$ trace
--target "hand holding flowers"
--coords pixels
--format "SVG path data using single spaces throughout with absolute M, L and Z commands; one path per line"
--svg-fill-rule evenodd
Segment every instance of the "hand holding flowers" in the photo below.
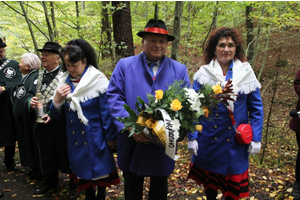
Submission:
M 149 139 L 167 147 L 170 144 L 176 144 L 176 140 L 182 140 L 187 134 L 189 132 L 202 131 L 202 125 L 199 125 L 199 117 L 202 116 L 208 117 L 212 112 L 211 108 L 217 106 L 220 102 L 228 105 L 227 100 L 234 100 L 229 96 L 232 95 L 231 81 L 229 80 L 225 87 L 222 89 L 220 85 L 212 86 L 207 84 L 202 86 L 199 92 L 197 92 L 190 88 L 182 87 L 183 81 L 176 81 L 164 92 L 160 90 L 155 91 L 155 97 L 151 94 L 147 93 L 148 103 L 147 103 L 138 96 L 135 106 L 139 114 L 134 111 L 127 105 L 123 105 L 129 114 L 129 117 L 120 118 L 116 118 L 126 125 L 121 132 L 127 131 L 129 127 L 131 127 L 129 137 L 135 133 L 138 134 L 142 132 L 148 132 Z M 173 136 L 175 141 L 170 141 L 170 134 Z

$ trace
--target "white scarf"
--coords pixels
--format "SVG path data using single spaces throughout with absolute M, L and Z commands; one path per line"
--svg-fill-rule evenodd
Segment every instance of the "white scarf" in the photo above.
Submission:
M 88 125 L 88 120 L 83 114 L 83 112 L 80 105 L 80 102 L 84 102 L 90 99 L 92 99 L 98 97 L 100 92 L 101 94 L 106 93 L 109 82 L 105 75 L 93 66 L 89 66 L 86 72 L 85 73 L 82 77 L 79 83 L 73 92 L 67 95 L 66 99 L 70 101 L 70 107 L 73 111 L 77 111 L 78 117 L 86 125 Z M 65 84 L 65 82 L 69 75 L 69 71 L 66 71 L 60 76 L 59 81 L 58 87 L 59 87 Z
M 233 63 L 232 72 L 233 70 L 232 78 L 233 92 L 236 94 L 240 93 L 243 94 L 248 94 L 254 91 L 258 88 L 261 88 L 261 85 L 257 79 L 252 68 L 248 62 L 243 63 L 237 58 Z M 224 77 L 222 69 L 217 59 L 213 60 L 207 65 L 202 66 L 194 75 L 194 80 L 198 82 L 202 85 L 208 83 L 212 85 L 220 84 L 223 88 L 227 82 Z M 229 101 L 230 108 L 232 111 L 234 110 L 233 101 Z M 232 96 L 233 97 L 236 101 L 236 96 Z

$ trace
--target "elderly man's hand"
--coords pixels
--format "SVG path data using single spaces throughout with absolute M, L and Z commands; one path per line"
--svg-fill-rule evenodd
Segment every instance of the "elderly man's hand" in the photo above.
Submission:
M 6 89 L 2 86 L 0 86 L 0 94 L 2 94 L 5 90 Z
M 147 137 L 144 132 L 142 132 L 138 134 L 136 133 L 135 132 L 132 136 L 136 142 L 151 142 L 151 140 L 147 138 Z M 130 128 L 128 128 L 129 133 L 132 129 L 131 126 Z
M 31 100 L 30 102 L 30 106 L 32 109 L 36 109 L 35 108 L 38 102 L 38 98 L 34 96 Z

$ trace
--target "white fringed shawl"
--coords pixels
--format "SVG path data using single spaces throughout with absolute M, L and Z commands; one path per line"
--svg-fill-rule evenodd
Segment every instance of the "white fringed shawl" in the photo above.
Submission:
M 86 125 L 88 124 L 88 120 L 83 114 L 80 104 L 80 102 L 84 102 L 90 99 L 92 99 L 98 97 L 100 92 L 101 94 L 106 93 L 109 82 L 105 75 L 93 66 L 89 66 L 89 67 L 81 79 L 75 90 L 66 97 L 67 98 L 65 99 L 70 101 L 70 107 L 73 111 L 77 111 L 78 117 Z M 68 70 L 60 76 L 59 81 L 58 87 L 64 85 L 69 75 L 69 74 Z
M 233 87 L 233 92 L 236 94 L 240 93 L 241 94 L 248 94 L 254 91 L 258 88 L 261 88 L 261 85 L 257 79 L 249 63 L 247 62 L 242 63 L 238 58 L 233 62 L 233 66 L 232 68 L 233 74 L 231 79 Z M 220 84 L 223 88 L 226 85 L 227 81 L 225 81 L 225 77 L 223 76 L 223 72 L 219 63 L 217 59 L 213 60 L 207 65 L 202 66 L 194 75 L 194 80 L 198 82 L 202 85 L 208 83 L 212 85 Z M 234 107 L 232 101 L 229 101 L 230 108 L 233 112 Z M 236 99 L 235 95 L 233 99 Z

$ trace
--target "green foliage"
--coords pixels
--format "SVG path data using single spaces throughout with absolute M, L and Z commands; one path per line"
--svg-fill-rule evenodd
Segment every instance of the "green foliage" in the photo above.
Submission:
M 272 21 L 274 30 L 287 31 L 299 29 L 300 14 L 299 13 L 300 2 L 287 1 L 287 2 L 278 1 L 274 2 L 266 1 L 193 1 L 191 2 L 184 2 L 181 30 L 180 47 L 188 50 L 186 55 L 179 55 L 178 61 L 186 63 L 190 61 L 192 57 L 200 57 L 202 53 L 202 47 L 211 25 L 214 16 L 214 12 L 217 11 L 217 26 L 237 27 L 243 34 L 245 41 L 245 12 L 246 6 L 250 5 L 254 8 L 251 17 L 256 24 L 260 19 L 262 23 L 261 34 L 262 41 L 257 48 L 260 49 L 264 46 L 264 40 L 268 26 Z M 113 47 L 101 45 L 109 43 L 100 41 L 107 40 L 106 36 L 101 34 L 102 24 L 102 9 L 104 8 L 102 2 L 96 1 L 92 1 L 78 2 L 79 6 L 79 16 L 77 16 L 75 2 L 71 1 L 54 1 L 54 13 L 58 35 L 55 39 L 63 45 L 70 40 L 76 38 L 82 38 L 90 42 L 95 49 L 101 61 L 102 50 Z M 0 32 L 0 37 L 6 37 L 8 46 L 6 53 L 8 57 L 20 60 L 21 55 L 27 52 L 35 52 L 34 45 L 25 20 L 22 15 L 22 11 L 19 2 L 15 1 L 0 2 L 1 13 Z M 136 46 L 140 46 L 142 40 L 135 34 L 144 29 L 146 22 L 154 16 L 155 5 L 158 5 L 159 11 L 159 18 L 165 21 L 170 34 L 172 34 L 175 6 L 175 2 L 171 1 L 130 1 L 131 8 L 133 40 Z M 41 2 L 37 1 L 27 1 L 23 3 L 29 18 L 32 24 L 33 30 L 39 47 L 42 47 L 45 42 L 49 40 L 49 35 L 44 12 Z M 107 8 L 109 16 L 109 20 L 112 24 L 112 14 L 115 8 L 111 4 L 107 4 L 105 8 Z M 52 15 L 50 7 L 50 1 L 46 2 L 50 21 Z M 261 14 L 262 7 L 265 7 L 265 12 L 263 16 Z M 135 52 L 140 53 L 143 48 L 138 48 Z M 255 34 L 258 27 L 254 27 Z M 126 46 L 122 46 L 119 48 L 126 48 Z

